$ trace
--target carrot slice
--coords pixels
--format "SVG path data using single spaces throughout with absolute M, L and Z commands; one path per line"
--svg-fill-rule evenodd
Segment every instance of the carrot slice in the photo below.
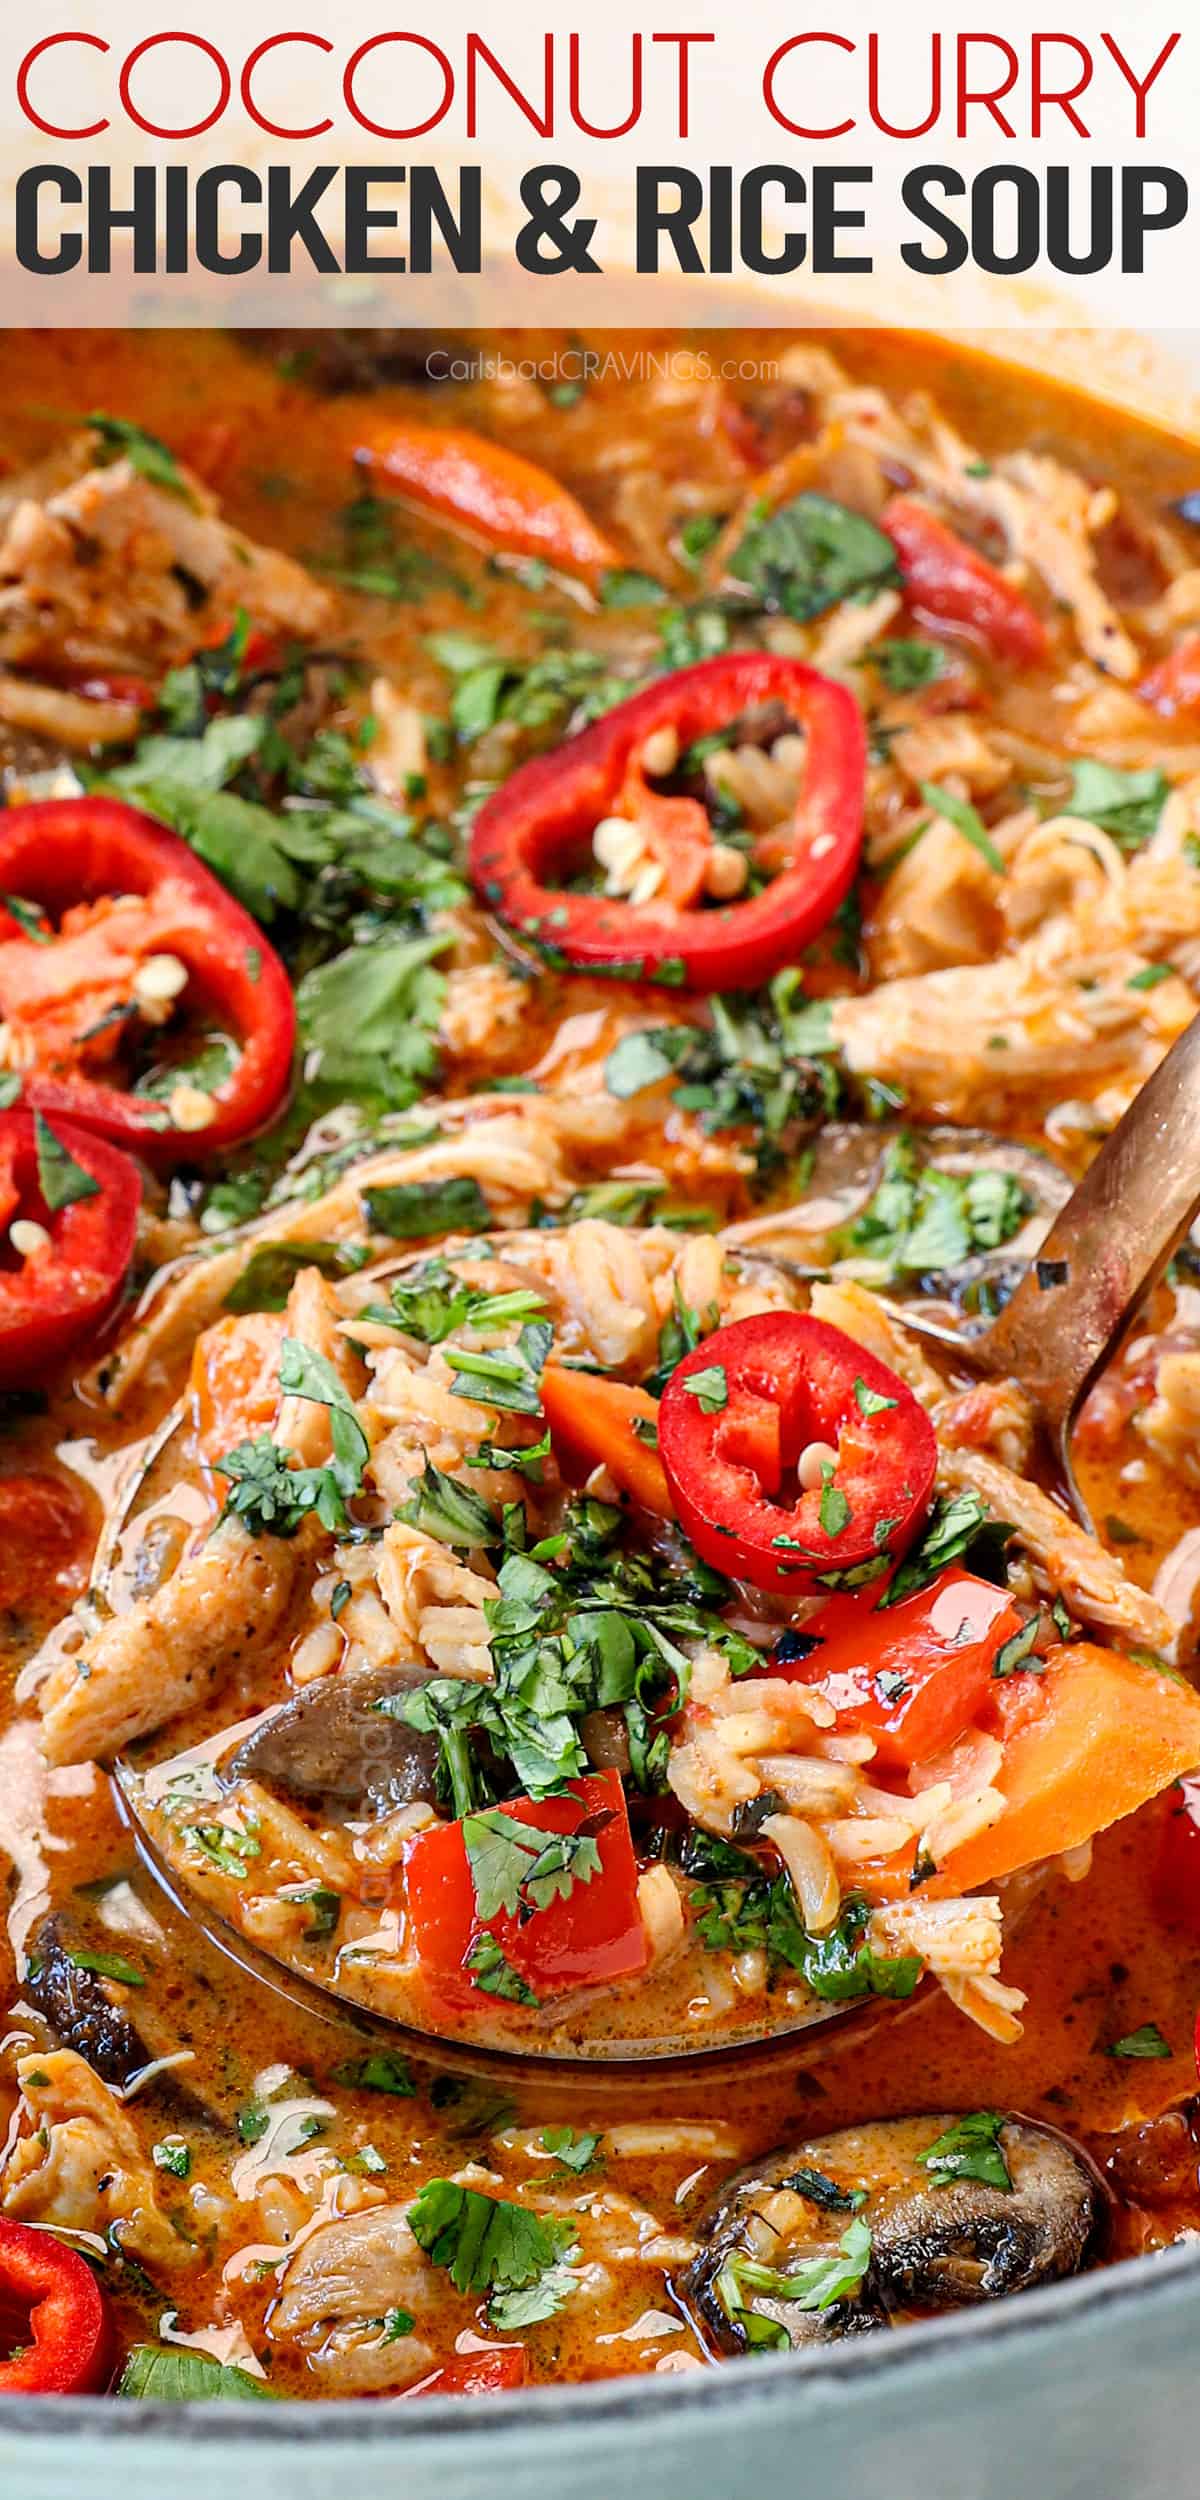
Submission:
M 962 1844 L 921 1890 L 930 1896 L 953 1894 L 990 1883 L 1082 1844 L 1132 1812 L 1200 1763 L 1200 1697 L 1187 1686 L 1117 1653 L 1082 1643 L 1051 1653 L 1039 1690 L 1040 1708 L 1007 1736 L 996 1785 L 1008 1803 L 994 1828 Z M 908 1864 L 899 1875 L 894 1861 L 867 1889 L 893 1898 L 907 1890 Z
M 604 1464 L 623 1492 L 658 1517 L 671 1518 L 675 1515 L 663 1468 L 655 1447 L 638 1438 L 633 1427 L 638 1418 L 657 1426 L 658 1401 L 640 1388 L 550 1364 L 543 1371 L 541 1388 L 543 1409 L 553 1440 L 587 1471 Z
M 591 579 L 623 562 L 620 553 L 592 521 L 578 500 L 549 473 L 491 440 L 462 429 L 431 429 L 396 420 L 383 424 L 376 420 L 365 424 L 354 445 L 354 458 L 380 490 L 392 487 L 399 495 L 440 514 L 505 552 L 541 558 L 558 570 Z
M 240 1441 L 270 1430 L 279 1407 L 279 1364 L 286 1324 L 282 1314 L 263 1313 L 224 1316 L 197 1339 L 193 1352 L 189 1384 L 197 1444 L 208 1467 Z

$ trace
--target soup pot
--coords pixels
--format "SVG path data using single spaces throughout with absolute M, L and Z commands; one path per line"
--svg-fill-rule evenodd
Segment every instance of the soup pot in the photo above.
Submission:
M 366 2500 L 494 2500 L 497 2491 L 533 2500 L 607 2500 L 631 2485 L 659 2500 L 748 2500 L 759 2493 L 846 2494 L 856 2500 L 1066 2500 L 1175 2500 L 1192 2486 L 1200 2443 L 1200 2246 L 1183 2245 L 973 2311 L 814 2352 L 766 2353 L 710 2371 L 690 2371 L 493 2395 L 485 2401 L 430 2397 L 415 2405 L 346 2401 L 186 2407 L 70 2398 L 13 2399 L 0 2406 L 0 2496 L 20 2500 L 209 2500 L 217 2490 L 253 2490 L 256 2500 L 323 2500 L 342 2490 Z M 1059 378 L 1184 432 L 1200 433 L 1200 331 L 1154 337 L 1046 330 L 973 332 L 962 343 Z

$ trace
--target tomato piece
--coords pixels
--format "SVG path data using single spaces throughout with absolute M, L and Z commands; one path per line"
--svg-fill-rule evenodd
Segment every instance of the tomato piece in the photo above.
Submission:
M 939 1754 L 971 1725 L 991 1693 L 994 1660 L 1002 1644 L 1021 1629 L 1021 1618 L 1005 1591 L 951 1566 L 926 1588 L 892 1608 L 878 1610 L 867 1597 L 835 1596 L 803 1629 L 821 1645 L 803 1661 L 771 1666 L 771 1674 L 818 1687 L 837 1710 L 839 1727 L 869 1734 L 875 1741 L 878 1766 L 903 1769 Z
M 862 712 L 845 688 L 799 662 L 766 653 L 739 652 L 709 660 L 659 679 L 550 753 L 533 759 L 505 781 L 480 810 L 471 838 L 470 874 L 481 899 L 542 952 L 577 969 L 666 982 L 700 991 L 755 987 L 800 956 L 842 903 L 853 881 L 861 852 L 866 751 Z M 624 792 L 635 791 L 645 744 L 656 732 L 673 731 L 680 751 L 746 713 L 779 704 L 805 730 L 805 775 L 790 828 L 759 864 L 777 871 L 758 893 L 743 901 L 688 908 L 709 843 L 698 834 L 698 802 L 656 795 L 645 830 L 661 861 L 681 842 L 662 892 L 645 902 L 568 890 L 567 879 L 599 822 L 620 809 Z
M 132 1159 L 97 1137 L 61 1119 L 47 1124 L 50 1135 L 91 1187 L 67 1204 L 51 1209 L 42 1193 L 35 1119 L 29 1111 L 0 1112 L 0 1202 L 14 1264 L 0 1267 L 0 1390 L 44 1381 L 46 1372 L 96 1338 L 118 1300 L 133 1254 L 141 1192 L 141 1178 Z M 39 1228 L 30 1248 L 18 1250 L 11 1240 L 11 1221 L 18 1208 L 21 1219 Z
M 1186 635 L 1143 679 L 1136 690 L 1140 699 L 1168 719 L 1181 715 L 1194 717 L 1200 710 L 1200 634 Z
M 557 1451 L 575 1461 L 585 1474 L 604 1464 L 620 1488 L 656 1516 L 668 1518 L 674 1515 L 665 1476 L 654 1442 L 641 1439 L 635 1428 L 638 1423 L 657 1427 L 658 1401 L 641 1388 L 547 1363 L 541 1383 L 543 1413 Z
M 262 1127 L 277 1111 L 290 1082 L 296 1023 L 287 971 L 257 925 L 178 836 L 118 800 L 84 796 L 18 806 L 0 812 L 0 892 L 32 904 L 42 919 L 42 942 L 7 917 L 0 927 L 0 1014 L 20 1043 L 23 1103 L 76 1121 L 158 1163 L 206 1157 Z M 238 1048 L 233 1066 L 200 1104 L 203 1122 L 174 1122 L 169 1105 L 121 1085 L 112 1067 L 128 1015 L 137 1005 L 139 972 L 150 957 L 171 957 L 184 969 L 187 1003 L 219 1021 Z
M 44 1473 L 0 1476 L 0 1610 L 15 1611 L 49 1604 L 62 1611 L 69 1597 L 82 1591 L 94 1536 L 82 1493 L 66 1478 Z
M 84 2257 L 49 2232 L 0 2215 L 0 2354 L 10 2352 L 11 2358 L 0 2358 L 0 2395 L 60 2395 L 98 2392 L 108 2379 L 112 2347 L 112 2330 L 108 2303 Z
M 1164 1923 L 1182 1930 L 1200 1943 L 1200 1778 L 1183 1778 L 1168 1790 L 1152 1884 L 1155 1907 Z
M 928 1509 L 936 1464 L 936 1440 L 927 1414 L 898 1375 L 837 1328 L 806 1315 L 780 1311 L 737 1321 L 715 1332 L 683 1358 L 667 1382 L 659 1412 L 659 1450 L 677 1516 L 698 1553 L 715 1568 L 765 1589 L 812 1590 L 877 1581 L 913 1540 Z M 774 1409 L 778 1428 L 769 1433 L 761 1409 Z M 800 1465 L 815 1452 L 822 1472 Z
M 574 1833 L 594 1818 L 600 1865 L 589 1881 L 575 1881 L 566 1894 L 525 1915 L 505 1910 L 483 1922 L 479 1917 L 462 1822 L 440 1825 L 420 1833 L 407 1849 L 404 1862 L 407 1909 L 414 1943 L 424 1972 L 447 1993 L 480 1995 L 475 1974 L 465 1965 L 483 1937 L 493 1938 L 509 1966 L 539 1998 L 632 1974 L 644 1967 L 649 1953 L 637 1899 L 637 1871 L 624 1795 L 617 1772 L 607 1771 L 574 1780 L 563 1794 L 537 1800 L 515 1799 L 491 1811 L 546 1833 Z
M 893 542 L 910 604 L 918 616 L 934 626 L 947 626 L 971 635 L 997 657 L 1034 665 L 1048 658 L 1048 637 L 1043 621 L 1027 599 L 1004 575 L 920 502 L 898 495 L 886 505 L 880 525 Z
M 455 2355 L 428 2376 L 403 2392 L 406 2397 L 445 2394 L 473 2395 L 497 2392 L 522 2386 L 526 2378 L 526 2353 L 522 2344 L 492 2346 L 486 2349 Z

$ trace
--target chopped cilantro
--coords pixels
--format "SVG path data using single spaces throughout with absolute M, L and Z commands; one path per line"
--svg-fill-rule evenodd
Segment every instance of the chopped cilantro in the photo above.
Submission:
M 489 1230 L 493 1220 L 487 1201 L 474 1177 L 458 1176 L 450 1179 L 370 1187 L 362 1193 L 365 1218 L 370 1231 L 394 1239 L 418 1239 L 445 1233 L 479 1233 Z
M 1157 2024 L 1149 2022 L 1111 2044 L 1105 2052 L 1110 2057 L 1131 2060 L 1160 2060 L 1170 2058 L 1173 2052 Z
M 891 541 L 868 518 L 821 494 L 804 492 L 751 525 L 729 558 L 729 569 L 736 579 L 745 584 L 761 606 L 802 621 L 817 616 L 852 594 L 877 589 L 897 579 L 896 553 Z
M 1006 2121 L 1003 2114 L 982 2109 L 963 2116 L 933 2142 L 916 2160 L 929 2171 L 931 2186 L 946 2187 L 961 2179 L 970 2179 L 1010 2193 L 1014 2185 L 999 2138 Z
M 456 2290 L 463 2294 L 491 2292 L 492 2297 L 527 2291 L 561 2265 L 574 2241 L 573 2225 L 552 2217 L 541 2218 L 516 2203 L 493 2198 L 443 2177 L 429 2180 L 408 2210 L 407 2219 L 414 2238 L 433 2262 L 446 2270 Z
M 1005 875 L 1005 863 L 973 805 L 942 786 L 923 780 L 919 785 L 921 797 L 937 816 L 949 823 L 969 842 L 996 875 Z
M 1081 818 L 1110 833 L 1124 851 L 1134 851 L 1150 840 L 1156 830 L 1170 789 L 1165 777 L 1157 767 L 1127 773 L 1089 756 L 1072 764 L 1072 794 L 1057 812 Z
M 714 1414 L 725 1410 L 728 1402 L 727 1378 L 723 1365 L 712 1365 L 686 1375 L 679 1383 L 680 1388 L 694 1397 L 703 1414 Z
M 970 1489 L 956 1495 L 938 1497 L 921 1539 L 900 1566 L 879 1603 L 880 1610 L 893 1606 L 925 1587 L 953 1561 L 963 1561 L 977 1575 L 1003 1584 L 1003 1554 L 1015 1531 L 1010 1524 L 992 1520 L 979 1496 Z
M 35 1110 L 34 1119 L 38 1187 L 47 1208 L 52 1214 L 74 1204 L 100 1195 L 100 1184 L 70 1154 L 44 1116 Z

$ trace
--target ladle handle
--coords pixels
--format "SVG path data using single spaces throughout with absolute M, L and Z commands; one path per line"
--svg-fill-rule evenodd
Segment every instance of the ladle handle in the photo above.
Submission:
M 987 1369 L 1019 1377 L 1036 1400 L 1051 1431 L 1061 1439 L 1087 1389 L 1200 1211 L 1200 1020 L 1197 1015 L 1146 1082 L 1055 1221 L 1028 1272 L 976 1351 Z

